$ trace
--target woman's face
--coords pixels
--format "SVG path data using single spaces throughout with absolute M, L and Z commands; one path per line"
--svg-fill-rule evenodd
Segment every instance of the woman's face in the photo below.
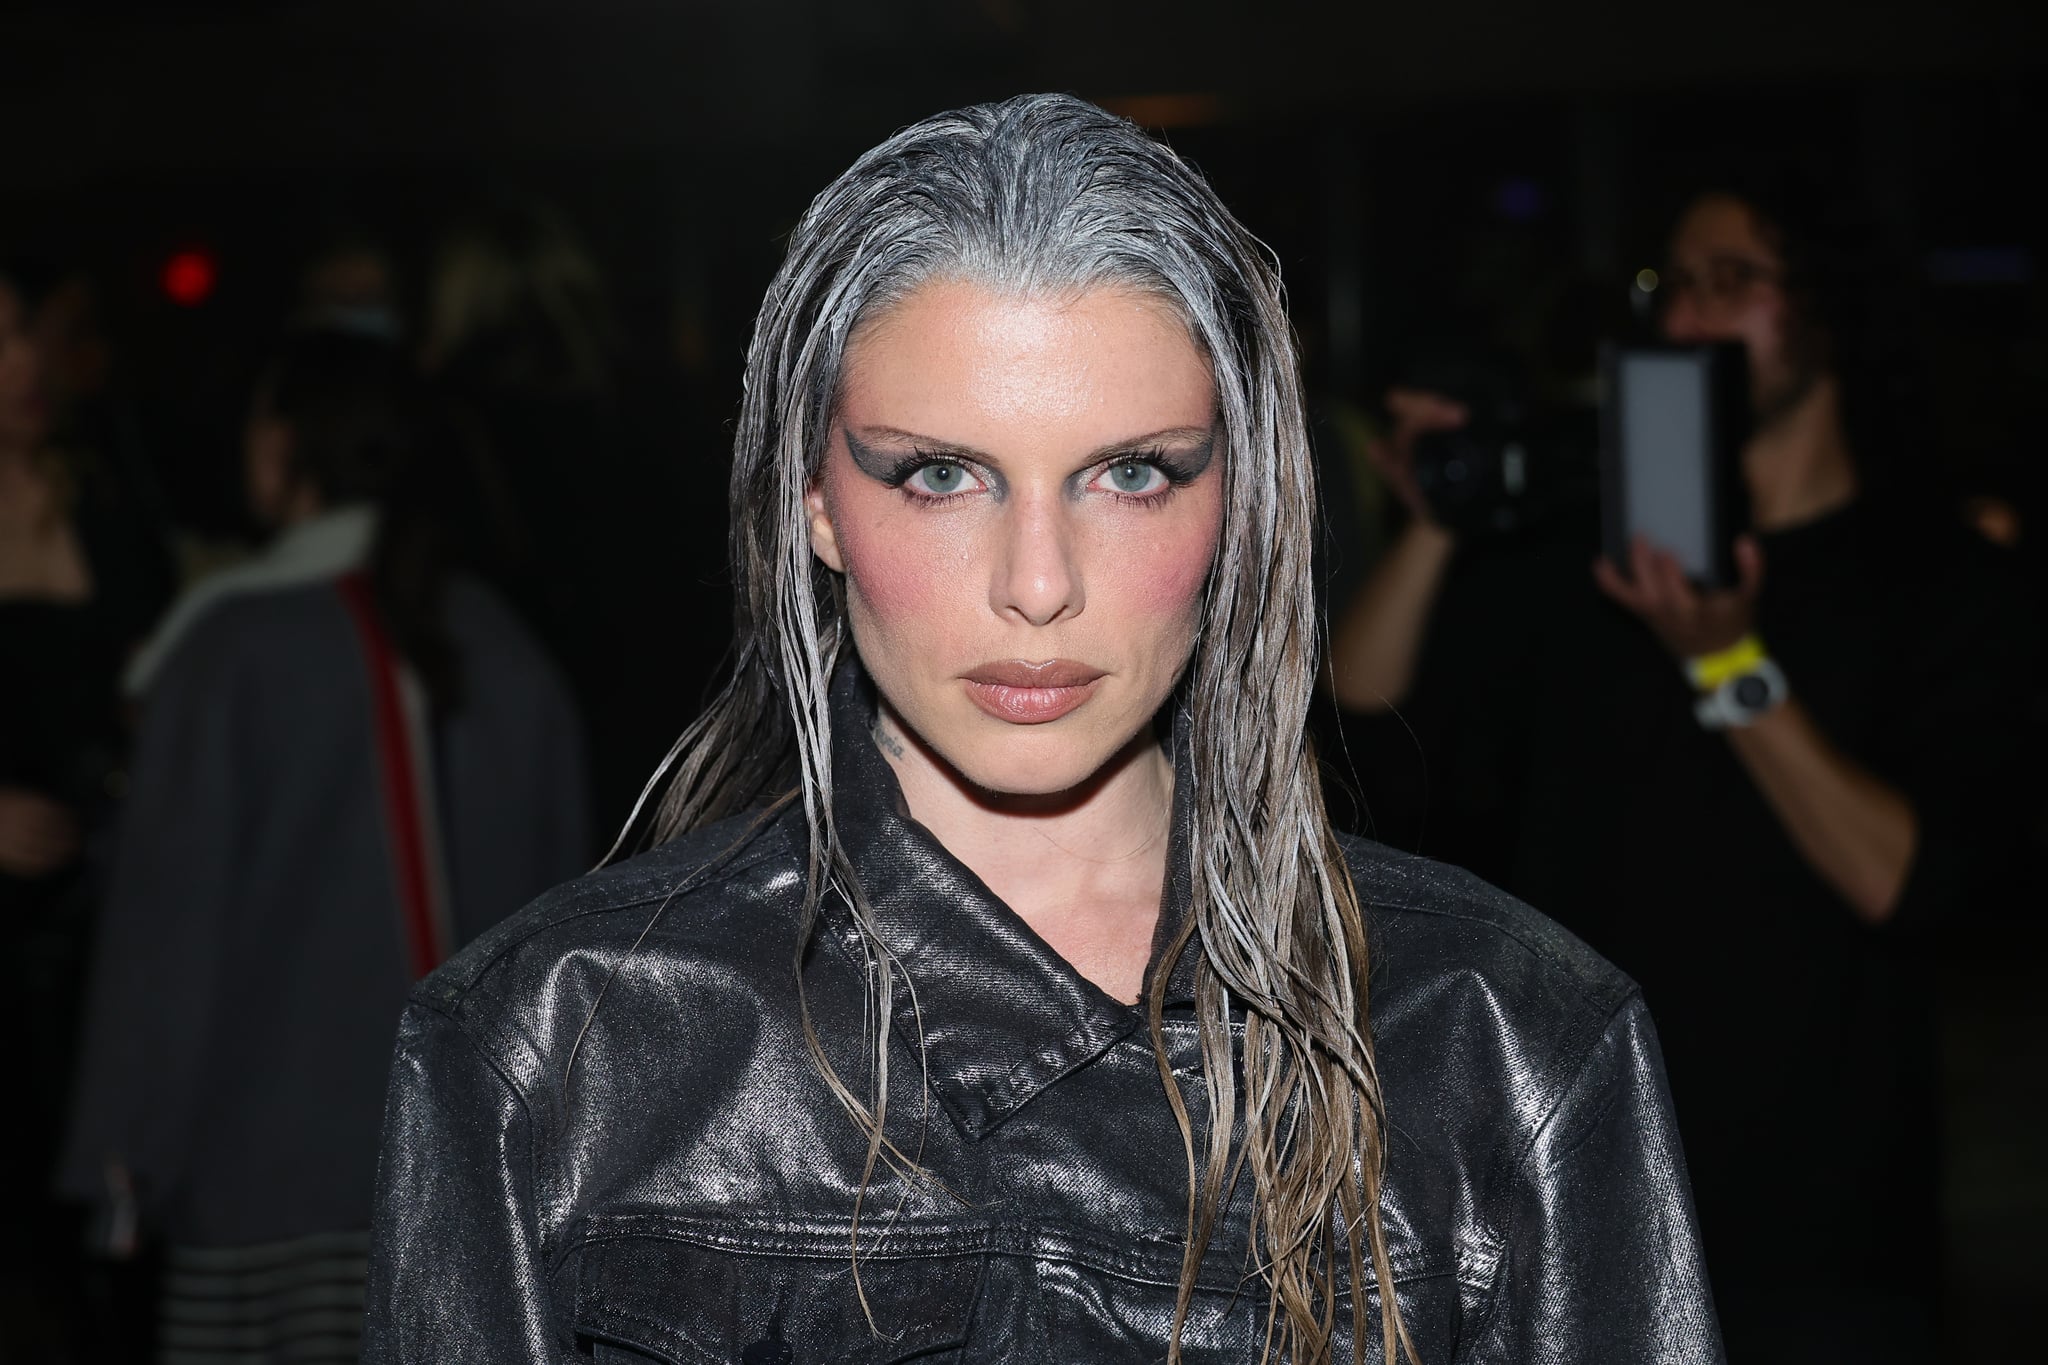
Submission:
M 286 521 L 296 487 L 293 477 L 290 426 L 270 413 L 268 401 L 259 395 L 245 423 L 243 445 L 244 490 L 247 507 L 259 526 L 272 530 Z
M 823 563 L 844 574 L 853 640 L 894 719 L 977 789 L 996 795 L 1051 795 L 1084 784 L 1147 727 L 1181 673 L 1193 646 L 1222 520 L 1222 454 L 1212 370 L 1178 318 L 1157 300 L 1112 288 L 1053 298 L 1000 296 L 973 284 L 935 281 L 861 328 L 850 345 L 828 453 L 808 499 L 813 547 Z
M 26 310 L 18 294 L 4 279 L 0 279 L 0 446 L 34 449 L 48 436 L 49 410 L 40 353 L 31 335 Z

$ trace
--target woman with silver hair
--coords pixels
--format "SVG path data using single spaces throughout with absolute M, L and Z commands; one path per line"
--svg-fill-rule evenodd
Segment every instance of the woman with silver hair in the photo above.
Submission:
M 367 1357 L 371 1361 L 728 1360 L 1718 1360 L 1719 1349 L 1654 1035 L 1633 985 L 1543 919 L 1463 874 L 1332 833 L 1303 729 L 1317 670 L 1313 473 L 1290 334 L 1272 264 L 1195 172 L 1129 124 L 1072 98 L 1033 96 L 930 118 L 869 151 L 810 205 L 762 308 L 751 349 L 732 482 L 738 635 L 732 680 L 664 765 L 653 849 L 549 894 L 418 988 L 401 1028 L 387 1118 Z

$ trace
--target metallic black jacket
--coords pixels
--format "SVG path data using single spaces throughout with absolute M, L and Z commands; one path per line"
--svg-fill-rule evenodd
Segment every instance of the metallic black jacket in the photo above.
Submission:
M 663 1361 L 682 1363 L 944 1360 L 1054 1363 L 1163 1360 L 1181 1270 L 1188 1169 L 1142 1015 L 1082 979 L 907 814 L 891 770 L 872 746 L 865 682 L 850 668 L 835 684 L 837 821 L 900 972 L 889 1066 L 890 1136 L 944 1187 L 877 1171 L 860 1199 L 866 1142 L 820 1078 L 805 1045 L 793 978 L 806 857 L 801 814 L 712 827 L 552 892 L 419 985 L 401 1027 L 385 1124 L 366 1362 Z M 1715 1362 L 1721 1354 L 1657 1043 L 1634 985 L 1544 918 L 1465 874 L 1360 841 L 1346 846 L 1370 922 L 1372 1020 L 1389 1128 L 1385 1214 L 1396 1295 L 1423 1362 Z M 1182 1343 L 1188 1362 L 1257 1361 L 1268 1321 L 1264 1284 L 1247 1266 L 1249 1191 L 1239 1190 L 1212 1240 Z M 812 1022 L 838 1072 L 857 1095 L 872 1083 L 860 1040 L 864 958 L 843 904 L 831 898 L 803 966 Z M 1199 1057 L 1185 970 L 1174 973 L 1164 1037 L 1199 1124 Z M 1187 808 L 1181 801 L 1162 928 L 1183 922 Z M 1371 1328 L 1361 1356 L 1379 1360 L 1377 1287 L 1368 1285 Z M 1349 1358 L 1349 1298 L 1339 1309 L 1339 1361 Z

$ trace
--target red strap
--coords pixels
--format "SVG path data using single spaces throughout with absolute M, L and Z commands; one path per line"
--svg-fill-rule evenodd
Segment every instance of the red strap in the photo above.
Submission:
M 414 751 L 415 737 L 404 707 L 399 680 L 400 661 L 378 617 L 368 580 L 359 572 L 341 577 L 336 584 L 357 628 L 366 658 L 386 817 L 412 970 L 415 978 L 426 975 L 448 955 L 442 917 L 437 913 L 429 841 L 422 808 L 421 764 Z

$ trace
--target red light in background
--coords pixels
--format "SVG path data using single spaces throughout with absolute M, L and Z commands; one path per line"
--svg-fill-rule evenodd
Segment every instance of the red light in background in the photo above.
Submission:
M 185 307 L 196 307 L 204 303 L 212 294 L 216 286 L 218 273 L 217 262 L 210 252 L 200 249 L 185 249 L 172 254 L 163 266 L 160 281 L 164 293 L 174 302 Z

